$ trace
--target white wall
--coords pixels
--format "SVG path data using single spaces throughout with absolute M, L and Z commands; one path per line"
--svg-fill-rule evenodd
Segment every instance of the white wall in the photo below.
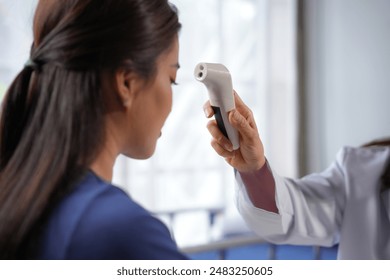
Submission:
M 309 171 L 318 171 L 326 167 L 334 158 L 339 148 L 344 145 L 350 145 L 357 146 L 373 139 L 390 135 L 390 11 L 390 0 L 320 0 L 306 1 L 306 48 L 307 52 L 306 61 L 306 69 L 307 93 L 310 104 L 308 108 L 308 125 Z
M 33 14 L 37 0 L 0 0 L 0 83 L 4 86 L 8 86 L 14 78 L 22 69 L 24 64 L 28 58 L 32 39 L 32 24 Z

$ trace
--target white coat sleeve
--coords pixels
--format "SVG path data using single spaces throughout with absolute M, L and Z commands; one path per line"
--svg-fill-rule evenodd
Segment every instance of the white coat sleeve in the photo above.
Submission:
M 330 246 L 338 243 L 340 226 L 342 219 L 342 211 L 345 200 L 345 184 L 343 167 L 344 151 L 342 150 L 338 155 L 336 160 L 328 169 L 321 173 L 313 174 L 307 176 L 300 179 L 291 179 L 279 176 L 273 172 L 276 188 L 276 202 L 279 212 L 278 214 L 257 208 L 253 205 L 248 196 L 243 182 L 238 171 L 236 173 L 236 202 L 238 210 L 250 228 L 256 233 L 271 243 L 282 244 Z M 261 188 L 261 184 L 257 187 Z

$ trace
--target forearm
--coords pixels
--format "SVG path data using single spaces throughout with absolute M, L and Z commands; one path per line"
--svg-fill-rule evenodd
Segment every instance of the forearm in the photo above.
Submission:
M 253 172 L 239 172 L 242 180 L 245 186 L 248 196 L 255 207 L 271 212 L 278 213 L 278 209 L 276 205 L 275 196 L 275 181 L 271 171 L 266 162 L 261 169 Z

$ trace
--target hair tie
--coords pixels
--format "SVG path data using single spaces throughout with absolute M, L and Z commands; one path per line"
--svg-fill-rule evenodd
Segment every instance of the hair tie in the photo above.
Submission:
M 30 58 L 26 63 L 25 62 L 24 68 L 29 68 L 36 71 L 40 71 L 41 67 L 41 65 L 35 61 Z

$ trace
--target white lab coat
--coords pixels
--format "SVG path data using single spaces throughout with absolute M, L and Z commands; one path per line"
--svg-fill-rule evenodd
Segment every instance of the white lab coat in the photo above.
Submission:
M 380 193 L 379 179 L 387 162 L 390 158 L 390 147 L 360 148 L 345 147 L 339 152 L 336 160 L 328 169 L 321 173 L 309 175 L 300 179 L 291 179 L 278 176 L 273 172 L 276 185 L 276 202 L 280 214 L 276 214 L 254 207 L 249 199 L 238 172 L 236 173 L 237 185 L 237 208 L 251 229 L 271 243 L 284 244 L 330 246 L 339 243 L 338 259 L 390 259 L 390 190 Z

